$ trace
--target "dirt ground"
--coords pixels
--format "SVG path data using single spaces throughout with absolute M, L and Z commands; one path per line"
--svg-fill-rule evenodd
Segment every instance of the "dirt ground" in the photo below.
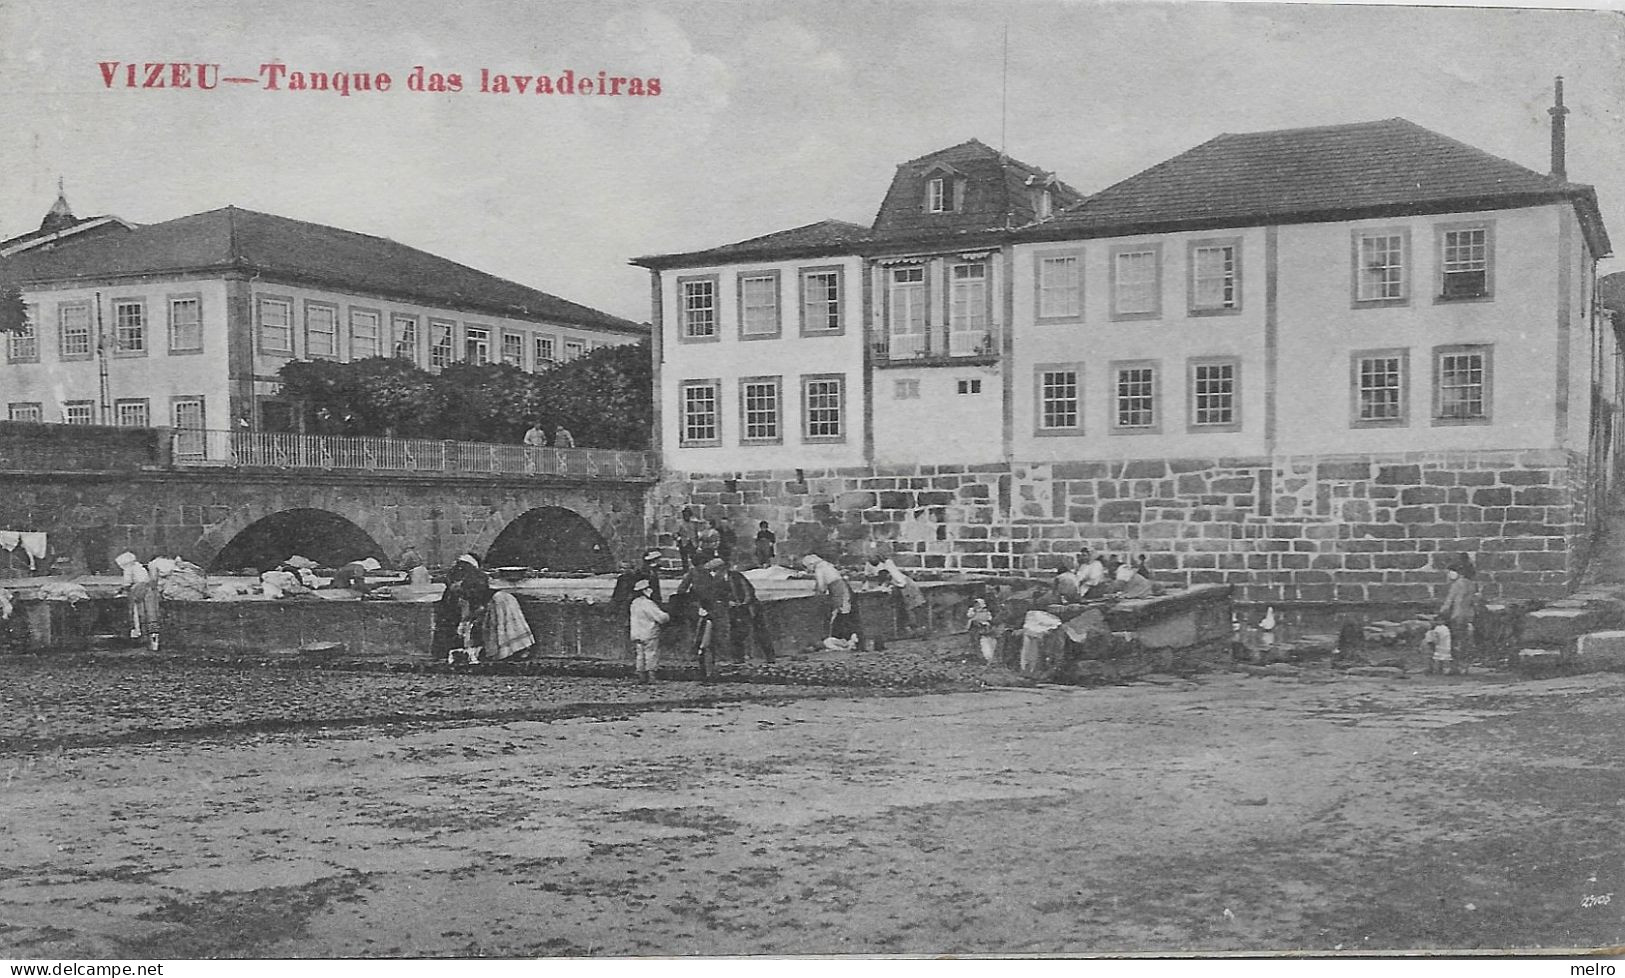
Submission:
M 1209 674 L 1090 689 L 1053 687 L 907 695 L 666 683 L 647 689 L 614 680 L 282 674 L 0 663 L 0 786 L 8 831 L 0 839 L 0 957 L 67 958 L 817 954 L 1102 954 L 1110 952 L 1570 948 L 1624 944 L 1625 675 L 1548 679 Z

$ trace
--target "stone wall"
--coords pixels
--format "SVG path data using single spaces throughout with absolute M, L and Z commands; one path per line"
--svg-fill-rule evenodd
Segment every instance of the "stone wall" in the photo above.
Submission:
M 1084 545 L 1145 556 L 1158 578 L 1182 584 L 1231 583 L 1244 601 L 1427 601 L 1440 595 L 1443 557 L 1462 550 L 1475 556 L 1488 597 L 1538 598 L 1561 594 L 1580 571 L 1586 537 L 1584 457 L 1560 451 L 1468 451 L 1464 452 L 1070 462 L 953 466 L 880 466 L 862 469 L 744 472 L 731 476 L 671 473 L 656 489 L 652 507 L 662 531 L 670 531 L 683 504 L 732 522 L 743 544 L 764 519 L 779 536 L 781 555 L 791 557 L 814 550 L 850 563 L 881 546 L 893 552 L 901 566 L 989 572 L 1044 572 Z

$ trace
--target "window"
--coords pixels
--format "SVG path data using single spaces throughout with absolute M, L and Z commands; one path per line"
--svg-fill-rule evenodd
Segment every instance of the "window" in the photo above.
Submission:
M 1160 244 L 1133 246 L 1120 246 L 1111 250 L 1112 306 L 1114 320 L 1157 318 L 1160 314 Z
M 1354 399 L 1351 408 L 1351 423 L 1353 427 L 1399 426 L 1406 423 L 1408 412 L 1406 382 L 1408 353 L 1403 350 L 1370 350 L 1353 353 L 1351 368 L 1351 383 Z
M 92 353 L 90 307 L 87 302 L 62 303 L 58 308 L 59 316 L 59 355 L 62 360 L 88 359 Z
M 890 274 L 889 318 L 890 330 L 890 356 L 894 358 L 926 355 L 929 351 L 926 329 L 927 313 L 927 302 L 924 266 L 893 267 Z
M 358 309 L 352 308 L 349 313 L 350 323 L 350 357 L 352 361 L 380 356 L 379 337 L 381 314 L 374 310 Z
M 169 352 L 174 353 L 200 352 L 203 348 L 203 339 L 200 298 L 196 296 L 179 296 L 169 298 Z
M 916 379 L 899 379 L 894 382 L 894 399 L 898 400 L 909 399 L 918 399 L 920 395 L 920 381 Z
M 679 278 L 678 284 L 681 301 L 681 326 L 679 338 L 686 340 L 712 340 L 718 338 L 717 319 L 717 276 L 706 276 L 693 278 Z
M 175 441 L 175 451 L 182 455 L 203 455 L 205 441 L 204 428 L 204 399 L 200 396 L 174 397 L 171 402 L 171 423 L 177 434 Z
M 1080 395 L 1081 368 L 1076 365 L 1041 365 L 1035 368 L 1036 421 L 1038 434 L 1078 434 L 1083 431 Z
M 949 351 L 951 355 L 963 356 L 991 352 L 991 338 L 988 330 L 989 316 L 987 277 L 988 265 L 984 262 L 954 263 L 950 270 L 950 278 Z
M 144 356 L 147 348 L 145 339 L 146 335 L 145 312 L 144 302 L 140 300 L 115 300 L 113 304 L 114 322 L 114 345 L 115 355 Z
M 942 213 L 952 210 L 952 199 L 953 189 L 949 181 L 941 176 L 929 180 L 927 185 L 926 208 L 930 213 Z
M 575 360 L 582 356 L 585 352 L 586 346 L 583 341 L 573 340 L 566 340 L 563 345 L 564 354 L 563 358 L 565 362 L 570 362 Z
M 312 358 L 320 357 L 333 358 L 338 357 L 338 319 L 336 306 L 306 301 L 305 306 L 306 328 L 306 355 Z
M 439 369 L 450 365 L 454 359 L 454 323 L 430 320 L 430 369 Z
M 1083 315 L 1083 268 L 1081 254 L 1068 254 L 1039 254 L 1035 256 L 1036 298 L 1036 318 L 1040 321 L 1076 320 Z
M 777 443 L 782 440 L 781 425 L 781 378 L 775 377 L 742 378 L 740 390 L 742 425 L 742 441 L 754 443 Z
M 8 419 L 13 422 L 32 422 L 37 423 L 42 421 L 42 413 L 41 404 L 37 402 L 13 402 L 8 405 Z
M 803 430 L 804 442 L 831 442 L 844 440 L 844 377 L 840 375 L 814 375 L 802 377 L 803 399 Z
M 1240 240 L 1235 239 L 1226 241 L 1193 241 L 1190 245 L 1190 257 L 1189 310 L 1192 315 L 1207 315 L 1239 311 L 1241 306 L 1240 283 Z
M 1447 346 L 1434 349 L 1435 376 L 1434 419 L 1437 424 L 1485 423 L 1490 420 L 1491 394 L 1491 348 L 1487 346 Z
M 1236 360 L 1192 360 L 1190 367 L 1190 427 L 1194 430 L 1237 430 L 1239 426 L 1239 412 L 1237 399 L 1239 364 Z
M 491 347 L 489 329 L 478 327 L 466 327 L 464 335 L 464 361 L 469 364 L 478 366 L 488 364 L 490 360 Z
M 957 380 L 957 391 L 959 395 L 978 395 L 982 393 L 982 380 L 979 378 L 971 378 Z
M 1408 264 L 1409 234 L 1403 228 L 1354 232 L 1355 291 L 1354 300 L 1356 304 L 1403 303 L 1408 297 Z
M 263 352 L 293 355 L 292 300 L 267 298 L 263 297 L 258 300 L 258 325 L 259 349 Z
M 522 369 L 524 356 L 524 334 L 512 332 L 503 332 L 501 340 L 501 354 L 503 363 Z
M 150 418 L 149 413 L 149 405 L 147 399 L 120 399 L 114 403 L 115 423 L 120 427 L 148 427 Z
M 63 416 L 65 424 L 76 425 L 91 425 L 95 423 L 93 402 L 87 401 L 71 401 L 64 404 Z
M 1112 365 L 1113 386 L 1111 412 L 1111 427 L 1116 432 L 1154 432 L 1159 428 L 1158 405 L 1158 370 L 1155 362 L 1119 362 Z
M 534 369 L 539 371 L 554 364 L 557 358 L 557 351 L 556 339 L 551 336 L 536 336 L 534 344 Z
M 1492 294 L 1491 272 L 1492 230 L 1489 225 L 1480 224 L 1469 226 L 1444 226 L 1439 229 L 1440 253 L 1440 299 L 1458 299 L 1485 298 Z
M 414 364 L 418 363 L 418 320 L 416 316 L 394 315 L 392 319 L 394 337 L 393 354 L 396 358 L 406 360 Z
M 38 362 L 39 352 L 37 317 L 37 307 L 29 303 L 25 310 L 25 320 L 21 328 L 7 335 L 7 358 L 9 362 Z
M 681 388 L 681 443 L 686 446 L 719 445 L 720 441 L 719 395 L 720 383 L 715 380 L 685 382 Z
M 741 274 L 737 280 L 740 323 L 740 334 L 742 338 L 761 338 L 774 337 L 780 335 L 779 290 L 779 276 L 777 271 Z
M 802 333 L 837 334 L 843 330 L 841 302 L 843 282 L 843 270 L 839 267 L 803 269 L 801 275 Z

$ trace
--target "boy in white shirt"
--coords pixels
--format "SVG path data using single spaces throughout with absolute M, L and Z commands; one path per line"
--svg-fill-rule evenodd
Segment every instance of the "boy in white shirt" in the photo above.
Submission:
M 633 586 L 634 595 L 629 612 L 630 636 L 635 650 L 635 670 L 644 683 L 653 681 L 658 665 L 659 648 L 661 627 L 670 621 L 670 614 L 661 608 L 651 597 L 651 583 L 646 579 L 640 579 Z

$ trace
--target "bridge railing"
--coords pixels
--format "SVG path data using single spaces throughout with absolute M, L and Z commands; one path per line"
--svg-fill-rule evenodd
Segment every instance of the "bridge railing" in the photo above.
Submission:
M 505 444 L 359 436 L 306 435 L 249 431 L 175 429 L 172 433 L 171 456 L 173 465 L 185 467 L 269 466 L 282 468 L 347 469 L 409 473 L 436 473 L 502 476 L 553 476 L 632 479 L 656 477 L 652 452 L 585 448 L 562 449 Z

